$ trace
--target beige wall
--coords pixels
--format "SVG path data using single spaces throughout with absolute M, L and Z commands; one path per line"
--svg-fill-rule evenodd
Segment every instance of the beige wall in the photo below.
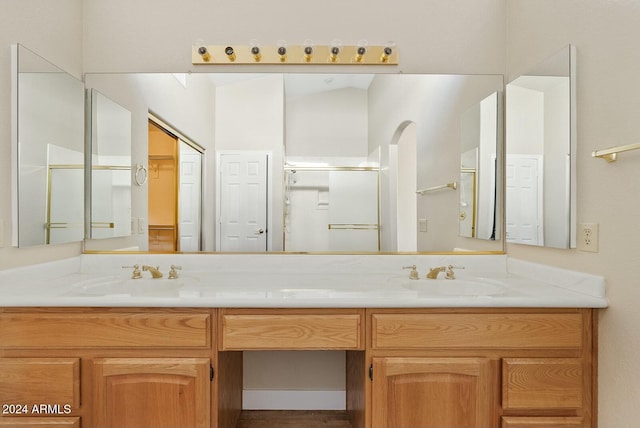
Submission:
M 577 49 L 578 185 L 578 222 L 599 222 L 600 242 L 599 252 L 595 254 L 571 250 L 549 250 L 516 245 L 506 246 L 509 256 L 606 276 L 610 308 L 602 312 L 600 317 L 599 370 L 599 419 L 601 427 L 636 427 L 640 416 L 640 332 L 640 312 L 637 307 L 640 301 L 640 229 L 637 211 L 640 207 L 640 151 L 621 154 L 617 163 L 611 164 L 591 157 L 592 151 L 609 147 L 640 142 L 640 57 L 637 53 L 640 36 L 640 1 L 580 0 L 508 0 L 507 5 L 507 82 L 524 72 L 538 60 L 550 55 L 564 45 L 572 43 Z
M 336 37 L 350 43 L 365 37 L 373 44 L 395 39 L 401 50 L 400 69 L 407 72 L 460 73 L 505 73 L 507 82 L 570 42 L 578 48 L 578 221 L 600 223 L 600 252 L 595 254 L 569 250 L 551 250 L 508 245 L 509 256 L 605 275 L 611 308 L 602 313 L 600 321 L 600 427 L 634 426 L 640 418 L 640 361 L 639 311 L 635 307 L 640 300 L 640 228 L 636 224 L 640 185 L 640 152 L 623 153 L 616 164 L 589 157 L 592 150 L 640 141 L 640 56 L 636 53 L 640 30 L 640 3 L 632 1 L 590 0 L 412 0 L 361 2 L 328 1 L 324 2 L 268 2 L 255 0 L 206 2 L 194 0 L 178 2 L 166 0 L 56 0 L 6 0 L 0 3 L 0 119 L 0 219 L 10 222 L 9 121 L 9 43 L 22 42 L 74 74 L 84 71 L 184 71 L 195 68 L 190 64 L 189 47 L 196 38 L 213 43 L 246 43 L 254 37 L 271 43 L 280 38 L 296 44 L 309 37 L 323 44 Z M 27 250 L 0 249 L 0 268 L 79 254 L 80 246 L 74 245 Z M 80 55 L 83 38 L 84 30 L 84 56 Z

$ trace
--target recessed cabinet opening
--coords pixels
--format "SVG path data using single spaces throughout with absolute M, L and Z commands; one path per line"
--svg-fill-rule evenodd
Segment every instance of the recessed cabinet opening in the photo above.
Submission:
M 351 428 L 347 411 L 347 357 L 345 351 L 243 351 L 243 383 L 242 412 L 236 428 L 247 428 L 283 426 Z

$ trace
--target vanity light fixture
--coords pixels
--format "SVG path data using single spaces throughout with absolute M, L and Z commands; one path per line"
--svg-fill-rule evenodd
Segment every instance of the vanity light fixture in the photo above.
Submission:
M 259 41 L 253 38 L 250 42 L 250 51 L 254 62 L 260 62 L 260 61 L 262 57 Z
M 232 62 L 234 62 L 236 59 L 236 55 L 233 47 L 229 46 L 225 47 L 224 51 L 228 59 Z
M 364 39 L 358 41 L 357 44 L 343 45 L 340 40 L 334 39 L 330 44 L 316 45 L 309 39 L 298 45 L 291 45 L 282 39 L 272 44 L 261 44 L 257 39 L 252 39 L 247 45 L 208 45 L 198 41 L 191 46 L 192 64 L 196 65 L 227 64 L 258 65 L 277 64 L 281 65 L 290 64 L 302 64 L 359 65 L 398 65 L 398 54 L 394 44 L 376 45 L 371 45 Z
M 366 40 L 362 40 L 360 41 L 359 41 L 356 47 L 356 53 L 354 58 L 355 62 L 360 63 L 362 62 L 365 54 L 367 50 L 367 46 L 368 44 Z

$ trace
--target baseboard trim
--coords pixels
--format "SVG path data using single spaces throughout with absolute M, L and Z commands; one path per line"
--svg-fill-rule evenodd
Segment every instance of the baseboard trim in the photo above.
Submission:
M 243 390 L 243 409 L 250 410 L 346 410 L 346 391 L 317 391 L 295 390 Z

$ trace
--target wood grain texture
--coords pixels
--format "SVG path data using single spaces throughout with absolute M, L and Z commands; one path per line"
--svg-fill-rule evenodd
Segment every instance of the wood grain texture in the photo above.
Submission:
M 368 380 L 367 376 L 368 368 L 366 365 L 366 356 L 364 351 L 346 351 L 346 408 L 351 424 L 355 428 L 365 428 L 365 417 L 367 404 L 366 399 L 366 387 Z
M 506 416 L 502 418 L 502 428 L 574 428 L 583 427 L 583 419 L 580 417 L 555 417 L 545 416 L 523 417 Z
M 525 349 L 548 348 L 577 349 L 582 346 L 583 334 L 582 316 L 578 313 L 543 313 L 539 314 L 525 313 L 521 314 L 483 313 L 472 314 L 452 313 L 447 315 L 419 313 L 396 314 L 374 313 L 372 317 L 372 346 L 376 349 L 386 349 L 401 348 L 405 349 L 466 348 L 482 348 Z
M 80 404 L 80 359 L 76 358 L 0 358 L 0 404 L 27 404 L 31 410 L 32 405 L 71 405 L 72 409 L 77 409 Z
M 0 427 L 31 428 L 80 428 L 80 417 L 6 417 L 4 418 L 0 418 Z
M 579 409 L 583 407 L 583 390 L 587 385 L 583 385 L 583 375 L 582 364 L 579 359 L 539 358 L 504 358 L 503 363 L 502 405 L 504 410 L 527 409 Z
M 496 423 L 492 420 L 491 379 L 490 360 L 482 358 L 394 358 L 373 358 L 373 377 L 372 426 L 379 428 L 412 427 L 430 428 L 479 427 L 493 427 Z
M 210 405 L 210 394 L 209 359 L 201 358 L 106 358 L 93 360 L 93 427 L 98 428 L 118 427 L 123 428 L 152 427 L 156 428 L 179 427 L 208 428 L 211 424 Z
M 6 312 L 0 313 L 0 342 L 4 348 L 71 348 L 158 347 L 208 347 L 210 343 L 211 316 L 207 313 L 186 312 L 182 313 L 171 312 L 167 313 L 159 310 L 143 310 L 134 312 L 110 312 L 88 311 L 84 313 L 69 312 L 17 313 Z
M 359 313 L 350 313 L 332 312 L 320 313 L 312 312 L 306 313 L 290 312 L 284 309 L 279 313 L 246 313 L 238 314 L 222 313 L 220 321 L 220 350 L 311 350 L 315 349 L 328 350 L 352 350 L 361 349 L 364 345 L 362 334 L 363 316 Z

